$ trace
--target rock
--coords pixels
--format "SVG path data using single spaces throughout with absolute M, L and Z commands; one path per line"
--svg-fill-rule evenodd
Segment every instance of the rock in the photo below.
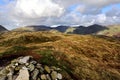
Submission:
M 41 74 L 44 73 L 44 68 L 41 66 L 40 65 L 39 70 Z
M 30 72 L 34 70 L 35 68 L 36 67 L 32 64 L 28 64 L 30 65 L 26 68 L 28 68 Z
M 30 65 L 28 64 L 30 63 L 25 63 L 26 66 Z
M 52 71 L 51 76 L 53 80 L 56 80 L 58 75 L 56 71 Z
M 46 80 L 47 79 L 45 74 L 42 74 L 41 77 L 42 80 Z
M 41 64 L 37 63 L 36 67 L 39 68 L 41 68 Z
M 8 78 L 8 80 L 13 80 L 13 76 L 10 72 L 7 76 Z
M 19 75 L 13 75 L 13 80 L 15 80 L 18 76 Z
M 40 78 L 36 79 L 39 80 L 40 80 Z
M 18 66 L 18 63 L 15 63 L 15 66 Z
M 3 75 L 0 75 L 0 80 L 6 80 L 7 76 Z
M 44 67 L 44 68 L 47 73 L 50 73 L 51 71 L 49 67 L 47 66 Z
M 26 56 L 26 57 L 21 58 L 19 61 L 20 64 L 24 64 L 28 62 L 30 58 L 30 56 Z
M 36 64 L 38 63 L 35 61 L 31 61 L 30 63 L 35 65 Z
M 56 70 L 57 68 L 54 66 L 51 67 L 52 70 Z
M 8 80 L 13 80 L 14 69 L 12 67 L 10 68 L 9 69 L 9 73 L 7 74 Z
M 61 71 L 61 68 L 56 68 L 57 71 Z
M 46 74 L 47 80 L 52 80 L 49 75 L 50 74 Z
M 14 64 L 18 62 L 18 61 L 19 60 L 15 59 L 11 61 L 11 64 Z
M 62 75 L 59 73 L 58 72 L 57 77 L 58 79 L 62 79 Z
M 43 65 L 39 63 L 36 63 L 38 62 L 34 60 L 29 56 L 25 56 L 27 57 L 20 57 L 14 60 L 13 61 L 12 63 L 5 67 L 2 67 L 2 70 L 0 72 L 0 80 L 61 80 L 62 78 L 62 74 L 61 74 L 57 72 L 61 72 L 58 70 L 62 70 L 61 69 L 54 66 L 51 67 L 46 65 Z
M 16 70 L 14 71 L 19 71 L 21 68 L 22 67 L 18 66 L 14 68 Z
M 39 73 L 39 70 L 37 69 L 36 68 L 33 72 L 32 79 L 35 80 L 36 80 Z
M 4 77 L 6 77 L 9 72 L 9 70 L 5 68 L 1 70 L 0 73 L 0 78 Z M 0 80 L 1 80 L 2 79 L 0 79 Z
M 17 78 L 14 80 L 29 80 L 29 73 L 26 67 L 23 67 L 19 72 L 19 74 Z
M 4 68 L 0 66 L 0 71 Z

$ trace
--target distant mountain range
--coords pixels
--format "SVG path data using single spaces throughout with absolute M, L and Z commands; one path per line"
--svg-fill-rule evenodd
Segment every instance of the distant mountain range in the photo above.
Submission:
M 73 27 L 67 26 L 63 26 L 61 25 L 53 28 L 49 26 L 41 25 L 34 25 L 30 26 L 32 25 L 28 26 L 22 27 L 12 30 L 15 31 L 42 31 L 46 30 L 44 31 L 48 30 L 46 31 L 51 30 L 58 30 L 59 32 L 66 33 L 80 34 L 93 34 L 103 30 L 108 29 L 107 27 L 101 25 L 95 24 L 94 25 L 88 26 L 87 27 L 83 26 L 78 26 L 74 27 L 73 25 Z
M 101 35 L 111 36 L 115 36 L 119 37 L 120 35 L 120 25 L 106 26 L 99 25 L 97 24 L 92 24 L 94 25 L 86 26 L 65 26 L 61 25 L 56 27 L 52 27 L 44 25 L 34 25 L 26 26 L 14 29 L 11 31 L 20 31 L 18 32 L 23 31 L 29 31 L 27 32 L 32 31 L 58 31 L 63 33 L 72 34 L 80 34 L 84 35 L 88 34 Z M 8 31 L 7 30 L 7 29 L 0 25 L 0 32 Z

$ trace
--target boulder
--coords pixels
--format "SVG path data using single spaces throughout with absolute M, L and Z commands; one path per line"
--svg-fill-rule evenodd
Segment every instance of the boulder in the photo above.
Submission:
M 19 74 L 17 78 L 14 80 L 29 80 L 29 73 L 26 67 L 23 67 L 19 72 Z

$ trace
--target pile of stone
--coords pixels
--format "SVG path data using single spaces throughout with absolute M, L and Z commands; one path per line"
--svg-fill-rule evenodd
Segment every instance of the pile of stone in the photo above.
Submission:
M 0 73 L 0 80 L 62 80 L 62 74 L 60 73 L 61 71 L 61 69 L 54 66 L 51 66 L 43 65 L 34 60 L 31 56 L 27 56 L 23 57 L 20 57 L 10 62 L 12 63 L 10 64 L 6 67 L 1 70 Z

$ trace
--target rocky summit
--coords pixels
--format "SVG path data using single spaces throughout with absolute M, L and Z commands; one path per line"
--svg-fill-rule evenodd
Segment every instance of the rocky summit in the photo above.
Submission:
M 0 80 L 62 80 L 62 74 L 60 73 L 61 69 L 54 66 L 49 66 L 41 64 L 34 60 L 33 57 L 29 56 L 23 56 L 25 57 L 20 57 L 11 61 L 11 63 L 7 66 L 0 69 Z

